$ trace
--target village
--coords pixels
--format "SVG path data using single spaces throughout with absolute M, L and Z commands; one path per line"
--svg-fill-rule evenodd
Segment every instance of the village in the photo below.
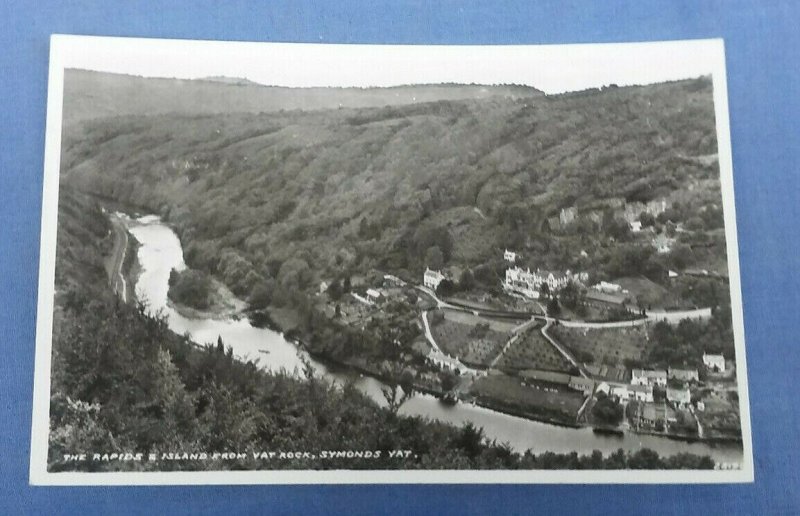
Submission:
M 389 339 L 397 349 L 397 360 L 413 378 L 416 389 L 436 395 L 445 403 L 472 403 L 522 417 L 570 427 L 589 426 L 597 432 L 612 434 L 628 431 L 689 440 L 739 440 L 741 435 L 734 357 L 706 349 L 696 362 L 648 363 L 656 333 L 666 327 L 678 328 L 684 320 L 703 325 L 713 316 L 711 307 L 666 308 L 642 303 L 641 282 L 592 281 L 588 272 L 543 270 L 532 266 L 519 251 L 500 249 L 505 269 L 497 290 L 460 287 L 467 281 L 452 271 L 426 268 L 419 279 L 377 272 L 347 279 L 346 284 L 322 282 L 317 297 L 327 317 L 344 325 Z M 682 275 L 707 275 L 708 271 L 669 271 L 669 280 Z M 644 232 L 637 217 L 626 217 L 632 233 Z M 663 213 L 663 203 L 643 207 L 643 213 Z M 670 244 L 654 235 L 651 242 L 656 248 Z M 568 224 L 574 215 L 562 210 L 561 217 Z M 378 370 L 389 369 L 391 365 L 385 361 Z

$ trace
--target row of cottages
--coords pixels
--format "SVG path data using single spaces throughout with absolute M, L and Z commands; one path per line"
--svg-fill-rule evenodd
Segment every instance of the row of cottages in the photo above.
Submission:
M 595 382 L 590 378 L 586 378 L 565 373 L 533 369 L 529 369 L 519 373 L 521 377 L 527 380 L 532 380 L 562 386 L 566 386 L 570 388 L 581 392 L 586 396 L 592 395 L 595 388 Z
M 597 392 L 603 392 L 609 396 L 615 396 L 622 402 L 628 402 L 632 400 L 647 402 L 653 402 L 653 385 L 635 385 L 616 383 L 610 383 L 602 382 L 597 387 Z
M 423 277 L 423 282 L 424 286 L 431 289 L 435 291 L 438 287 L 441 282 L 446 278 L 441 272 L 437 270 L 432 270 L 427 267 Z
M 516 266 L 506 270 L 506 275 L 503 287 L 511 291 L 519 293 L 531 299 L 539 299 L 539 291 L 543 285 L 547 285 L 551 293 L 562 289 L 571 281 L 582 283 L 588 280 L 588 274 L 584 272 L 580 273 L 572 273 L 569 270 L 564 273 L 537 270 L 532 272 L 529 268 L 525 269 Z
M 679 369 L 670 367 L 667 374 L 669 379 L 673 379 L 682 382 L 695 382 L 699 381 L 699 375 L 697 369 L 688 370 L 686 369 Z
M 666 387 L 667 383 L 667 372 L 663 370 L 654 370 L 632 369 L 631 385 L 652 386 L 656 385 L 662 387 Z
M 719 372 L 723 372 L 726 370 L 725 357 L 721 354 L 708 354 L 704 353 L 702 358 L 704 364 L 709 370 Z

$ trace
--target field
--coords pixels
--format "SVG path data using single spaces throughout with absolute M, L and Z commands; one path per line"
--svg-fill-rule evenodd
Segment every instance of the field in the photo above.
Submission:
M 615 328 L 569 328 L 558 325 L 549 330 L 556 339 L 572 350 L 578 359 L 583 362 L 612 365 L 622 365 L 625 359 L 640 360 L 644 358 L 649 343 L 649 339 L 646 329 L 642 326 Z
M 497 364 L 500 369 L 516 371 L 527 369 L 538 369 L 567 372 L 572 368 L 570 363 L 543 337 L 540 331 L 541 322 L 524 333 L 518 340 L 511 344 Z
M 470 392 L 481 402 L 491 402 L 493 406 L 524 416 L 567 424 L 574 424 L 577 413 L 584 401 L 583 395 L 573 390 L 566 388 L 545 388 L 533 385 L 526 385 L 517 378 L 500 374 L 487 376 L 478 379 L 471 385 Z
M 638 277 L 623 277 L 614 279 L 612 282 L 620 285 L 624 289 L 628 290 L 638 306 L 645 309 L 664 308 L 688 308 L 692 305 L 678 295 L 671 292 L 666 288 L 642 276 Z
M 458 312 L 448 311 L 438 311 L 445 316 L 441 320 L 436 316 L 429 316 L 430 325 L 432 334 L 438 345 L 444 352 L 457 357 L 466 364 L 477 366 L 487 366 L 495 358 L 509 338 L 508 330 L 513 326 L 508 323 L 479 318 Z

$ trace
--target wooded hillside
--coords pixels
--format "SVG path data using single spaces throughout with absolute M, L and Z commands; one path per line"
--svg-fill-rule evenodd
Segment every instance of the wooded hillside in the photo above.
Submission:
M 137 204 L 162 215 L 178 229 L 189 265 L 217 275 L 239 295 L 248 296 L 257 285 L 295 291 L 341 274 L 380 269 L 416 277 L 433 257 L 444 265 L 475 267 L 496 260 L 499 248 L 512 247 L 535 259 L 534 266 L 590 270 L 599 276 L 623 273 L 663 276 L 669 267 L 703 265 L 725 268 L 725 262 L 711 81 L 707 78 L 648 86 L 604 89 L 547 97 L 452 100 L 385 107 L 204 115 L 121 116 L 66 126 L 63 142 L 62 180 L 81 189 Z M 614 206 L 667 198 L 672 206 L 667 222 L 686 223 L 699 231 L 681 237 L 679 252 L 656 257 L 651 246 L 629 243 L 610 226 L 583 221 L 582 231 L 556 235 L 546 221 L 564 208 L 602 212 Z M 71 100 L 69 79 L 65 105 Z

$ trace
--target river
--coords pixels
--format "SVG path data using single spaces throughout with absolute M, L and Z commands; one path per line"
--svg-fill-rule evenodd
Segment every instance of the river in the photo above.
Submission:
M 170 328 L 178 334 L 188 333 L 196 343 L 215 343 L 219 336 L 232 348 L 235 355 L 244 359 L 257 359 L 260 367 L 273 370 L 302 371 L 301 356 L 306 356 L 318 373 L 337 382 L 354 379 L 358 388 L 380 404 L 385 404 L 381 391 L 381 383 L 373 378 L 335 369 L 310 358 L 280 334 L 272 330 L 252 327 L 246 319 L 236 320 L 192 319 L 182 316 L 167 304 L 168 279 L 171 270 L 185 268 L 181 244 L 176 234 L 155 216 L 147 216 L 134 220 L 128 219 L 129 230 L 140 243 L 138 254 L 140 274 L 135 287 L 137 298 L 146 300 L 151 311 L 161 310 L 167 317 Z M 401 407 L 400 413 L 425 417 L 457 425 L 469 422 L 482 427 L 489 438 L 508 443 L 519 452 L 531 449 L 535 454 L 547 451 L 566 453 L 576 451 L 580 454 L 589 454 L 595 449 L 607 454 L 621 448 L 630 451 L 646 448 L 654 449 L 662 456 L 685 452 L 711 456 L 718 463 L 737 464 L 742 463 L 742 447 L 734 444 L 687 443 L 656 436 L 627 433 L 620 437 L 595 434 L 590 428 L 566 428 L 524 419 L 464 403 L 448 407 L 430 395 L 417 394 Z

